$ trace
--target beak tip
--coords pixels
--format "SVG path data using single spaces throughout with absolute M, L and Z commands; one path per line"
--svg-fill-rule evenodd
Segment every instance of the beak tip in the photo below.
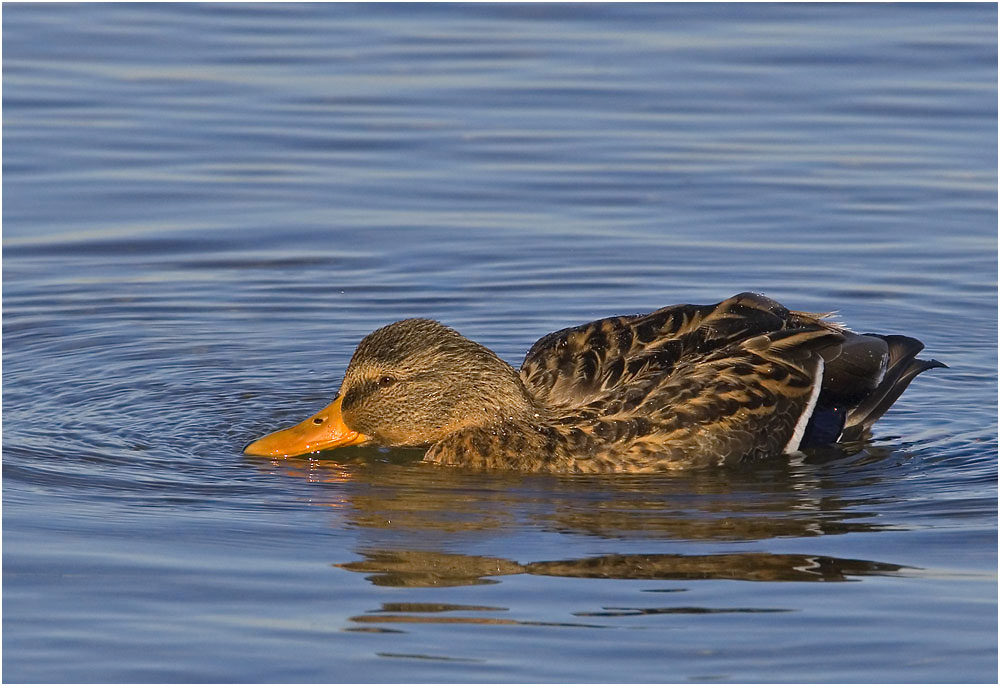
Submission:
M 242 448 L 242 453 L 245 455 L 264 457 L 280 457 L 289 456 L 287 452 L 265 444 L 266 437 L 252 441 Z
M 267 456 L 262 451 L 254 450 L 254 446 L 258 441 L 252 441 L 243 447 L 242 453 L 246 455 L 259 456 Z

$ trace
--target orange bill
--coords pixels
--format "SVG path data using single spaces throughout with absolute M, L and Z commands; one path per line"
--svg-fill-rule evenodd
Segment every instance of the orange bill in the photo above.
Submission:
M 283 457 L 301 455 L 321 450 L 363 443 L 369 440 L 368 436 L 351 430 L 344 424 L 341 412 L 342 396 L 338 396 L 334 402 L 313 416 L 296 425 L 267 435 L 249 444 L 243 452 L 249 455 L 275 457 Z

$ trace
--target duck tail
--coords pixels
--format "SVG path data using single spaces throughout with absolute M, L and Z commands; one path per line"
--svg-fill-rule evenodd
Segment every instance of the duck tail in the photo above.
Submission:
M 843 430 L 840 437 L 841 441 L 857 440 L 879 419 L 900 396 L 916 376 L 931 368 L 948 368 L 945 364 L 936 360 L 917 359 L 916 355 L 925 347 L 922 343 L 914 338 L 898 335 L 864 334 L 864 338 L 878 339 L 884 342 L 888 354 L 884 373 L 873 390 L 859 403 L 847 411 Z
M 939 361 L 917 359 L 916 355 L 925 347 L 919 340 L 899 335 L 859 334 L 844 330 L 842 343 L 836 356 L 827 362 L 822 389 L 815 410 L 809 420 L 802 445 L 816 445 L 860 439 L 900 396 L 915 377 L 928 369 L 947 366 Z

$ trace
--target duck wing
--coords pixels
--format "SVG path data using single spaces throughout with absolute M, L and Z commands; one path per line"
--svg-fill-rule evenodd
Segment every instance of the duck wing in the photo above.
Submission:
M 822 326 L 765 333 L 679 363 L 669 375 L 613 393 L 553 422 L 564 434 L 571 453 L 594 471 L 651 471 L 749 460 L 798 450 L 815 407 L 822 385 L 825 358 L 837 355 L 842 335 Z
M 677 305 L 643 315 L 613 317 L 558 331 L 539 340 L 527 354 L 519 375 L 539 406 L 549 411 L 548 422 L 559 432 L 566 457 L 581 471 L 647 471 L 735 461 L 795 451 L 806 446 L 860 438 L 921 372 L 945 364 L 915 358 L 923 345 L 911 337 L 853 333 L 815 314 L 792 311 L 763 296 L 745 292 L 711 306 Z
M 743 293 L 713 305 L 676 305 L 643 315 L 610 317 L 552 333 L 537 341 L 528 352 L 521 367 L 520 376 L 528 391 L 538 403 L 559 413 L 584 407 L 611 395 L 619 395 L 623 389 L 643 388 L 649 381 L 669 376 L 681 362 L 696 360 L 751 337 L 791 328 L 811 326 L 838 332 L 840 328 L 813 315 L 790 311 L 775 301 L 755 293 Z

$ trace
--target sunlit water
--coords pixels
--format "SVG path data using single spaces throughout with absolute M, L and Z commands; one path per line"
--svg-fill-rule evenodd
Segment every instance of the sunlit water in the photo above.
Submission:
M 5 5 L 3 19 L 3 677 L 10 681 L 993 681 L 997 679 L 997 299 L 997 9 L 992 5 L 223 6 L 161 5 Z M 466 472 L 422 465 L 419 452 L 348 449 L 316 459 L 260 460 L 239 452 L 251 437 L 307 416 L 330 400 L 359 337 L 386 322 L 414 315 L 442 319 L 517 364 L 534 339 L 559 327 L 680 302 L 714 302 L 743 290 L 758 290 L 799 310 L 830 311 L 857 330 L 912 334 L 949 367 L 919 377 L 859 453 L 825 451 L 740 469 L 654 477 L 581 478 Z

